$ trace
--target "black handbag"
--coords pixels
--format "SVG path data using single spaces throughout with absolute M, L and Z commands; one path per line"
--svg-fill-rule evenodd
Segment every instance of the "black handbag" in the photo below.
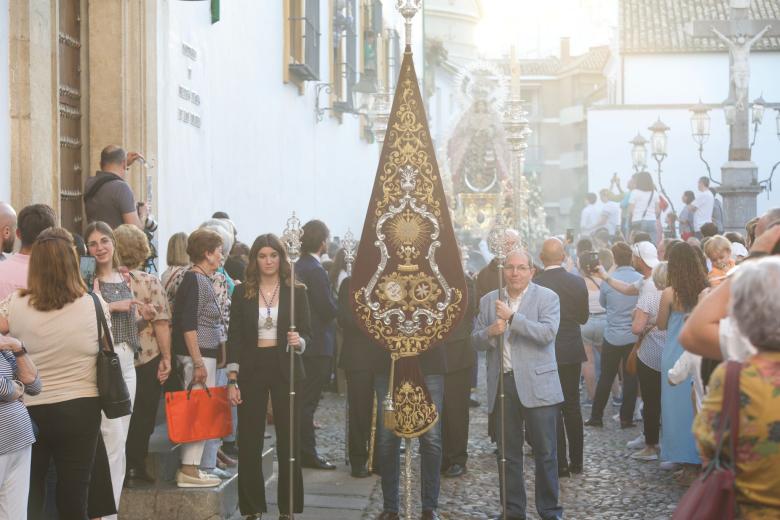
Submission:
M 98 333 L 97 380 L 100 405 L 107 418 L 112 419 L 130 415 L 132 411 L 132 404 L 128 388 L 124 379 L 119 356 L 114 350 L 113 341 L 105 317 L 102 306 L 95 293 L 89 293 L 94 302 L 97 321 Z

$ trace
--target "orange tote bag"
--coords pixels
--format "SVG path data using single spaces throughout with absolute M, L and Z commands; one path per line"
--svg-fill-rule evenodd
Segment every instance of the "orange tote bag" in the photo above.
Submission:
M 170 392 L 165 393 L 165 400 L 168 434 L 171 441 L 177 444 L 195 442 L 204 440 L 222 438 L 232 433 L 232 422 L 231 411 L 227 396 L 227 388 L 223 386 L 199 389 L 190 388 L 184 391 Z

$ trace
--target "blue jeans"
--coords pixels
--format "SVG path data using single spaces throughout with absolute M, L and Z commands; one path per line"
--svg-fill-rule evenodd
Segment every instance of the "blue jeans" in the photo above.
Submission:
M 531 408 L 527 408 L 522 405 L 518 396 L 514 376 L 510 374 L 504 374 L 505 394 L 505 431 L 507 510 L 507 518 L 525 519 L 527 502 L 523 471 L 524 459 L 523 453 L 524 433 L 528 435 L 535 459 L 535 495 L 537 510 L 543 520 L 559 519 L 563 518 L 563 510 L 558 501 L 559 489 L 557 455 L 557 419 L 560 412 L 560 405 Z M 501 422 L 500 413 L 496 413 L 497 432 L 501 431 Z M 501 454 L 499 451 L 499 477 L 501 477 L 500 464 Z
M 401 438 L 384 427 L 380 418 L 377 432 L 376 445 L 383 495 L 383 510 L 398 513 L 400 504 L 399 492 L 400 474 L 400 450 Z M 441 420 L 419 438 L 421 461 L 421 504 L 423 510 L 437 510 L 438 500 L 440 485 L 440 473 L 442 458 Z M 441 413 L 443 403 L 444 375 L 427 375 L 424 380 L 438 413 Z M 376 395 L 380 406 L 387 392 L 388 386 L 388 374 L 376 374 L 374 382 Z

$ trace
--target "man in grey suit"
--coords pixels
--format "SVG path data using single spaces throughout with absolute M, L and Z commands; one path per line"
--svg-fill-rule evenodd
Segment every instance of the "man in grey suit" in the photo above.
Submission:
M 504 271 L 505 289 L 500 296 L 497 290 L 489 293 L 480 300 L 480 310 L 472 336 L 475 348 L 487 351 L 487 368 L 489 413 L 499 406 L 497 398 L 500 377 L 504 378 L 505 400 L 505 424 L 500 424 L 500 413 L 495 414 L 498 422 L 497 428 L 505 428 L 505 444 L 507 505 L 506 520 L 526 519 L 526 496 L 523 473 L 523 435 L 524 429 L 533 448 L 536 468 L 536 504 L 539 515 L 545 520 L 563 518 L 563 510 L 558 501 L 557 445 L 556 424 L 563 397 L 555 354 L 555 341 L 560 319 L 560 305 L 558 296 L 552 291 L 532 283 L 533 265 L 529 253 L 515 249 L 506 258 Z M 504 351 L 500 353 L 497 347 L 499 335 L 504 335 Z M 501 359 L 503 355 L 504 374 L 500 375 Z

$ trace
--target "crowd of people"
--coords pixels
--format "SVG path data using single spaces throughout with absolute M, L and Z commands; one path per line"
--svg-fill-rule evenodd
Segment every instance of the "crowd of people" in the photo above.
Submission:
M 315 414 L 323 392 L 334 382 L 337 367 L 346 374 L 348 413 L 348 462 L 354 479 L 379 473 L 384 504 L 379 520 L 397 520 L 400 508 L 400 438 L 387 429 L 374 409 L 388 392 L 390 357 L 357 327 L 350 306 L 350 277 L 343 250 L 332 242 L 327 224 L 313 219 L 303 226 L 301 257 L 292 268 L 284 243 L 272 232 L 255 237 L 250 247 L 238 240 L 238 229 L 225 212 L 217 212 L 192 232 L 172 234 L 166 247 L 166 270 L 158 277 L 146 268 L 152 252 L 148 230 L 123 175 L 139 157 L 113 145 L 102 152 L 100 173 L 88 180 L 85 198 L 88 222 L 82 238 L 59 227 L 53 208 L 37 203 L 19 210 L 0 203 L 0 333 L 0 519 L 43 518 L 49 481 L 57 474 L 53 501 L 61 519 L 115 518 L 124 489 L 156 482 L 145 463 L 162 393 L 200 386 L 226 388 L 233 415 L 233 431 L 223 438 L 184 443 L 175 482 L 181 488 L 213 488 L 234 474 L 226 469 L 238 466 L 239 511 L 248 519 L 258 519 L 268 510 L 261 457 L 268 423 L 275 425 L 280 519 L 304 510 L 303 468 L 327 471 L 336 467 L 318 452 Z M 535 461 L 536 509 L 543 519 L 563 518 L 558 479 L 588 471 L 584 428 L 605 429 L 610 401 L 619 408 L 613 419 L 621 429 L 643 428 L 627 446 L 637 463 L 656 463 L 689 484 L 713 457 L 726 456 L 736 465 L 739 512 L 747 519 L 780 514 L 780 407 L 780 329 L 776 318 L 780 313 L 780 208 L 748 223 L 744 234 L 722 232 L 706 177 L 700 180 L 698 194 L 685 192 L 686 208 L 678 220 L 684 240 L 666 236 L 660 223 L 665 203 L 648 176 L 638 173 L 619 204 L 612 189 L 591 196 L 583 218 L 584 237 L 572 245 L 563 237 L 549 237 L 536 256 L 522 247 L 517 231 L 506 232 L 504 263 L 495 258 L 478 272 L 466 272 L 469 297 L 465 318 L 446 342 L 420 355 L 421 373 L 441 419 L 420 437 L 421 519 L 437 520 L 440 478 L 458 478 L 467 472 L 470 393 L 475 384 L 479 350 L 486 353 L 489 433 L 497 443 L 496 453 L 507 519 L 527 517 L 523 462 L 526 441 Z M 96 369 L 105 320 L 132 403 L 132 414 L 110 419 L 101 408 Z M 721 359 L 741 361 L 739 453 L 733 453 L 717 438 L 727 383 Z M 296 327 L 290 330 L 293 296 Z

